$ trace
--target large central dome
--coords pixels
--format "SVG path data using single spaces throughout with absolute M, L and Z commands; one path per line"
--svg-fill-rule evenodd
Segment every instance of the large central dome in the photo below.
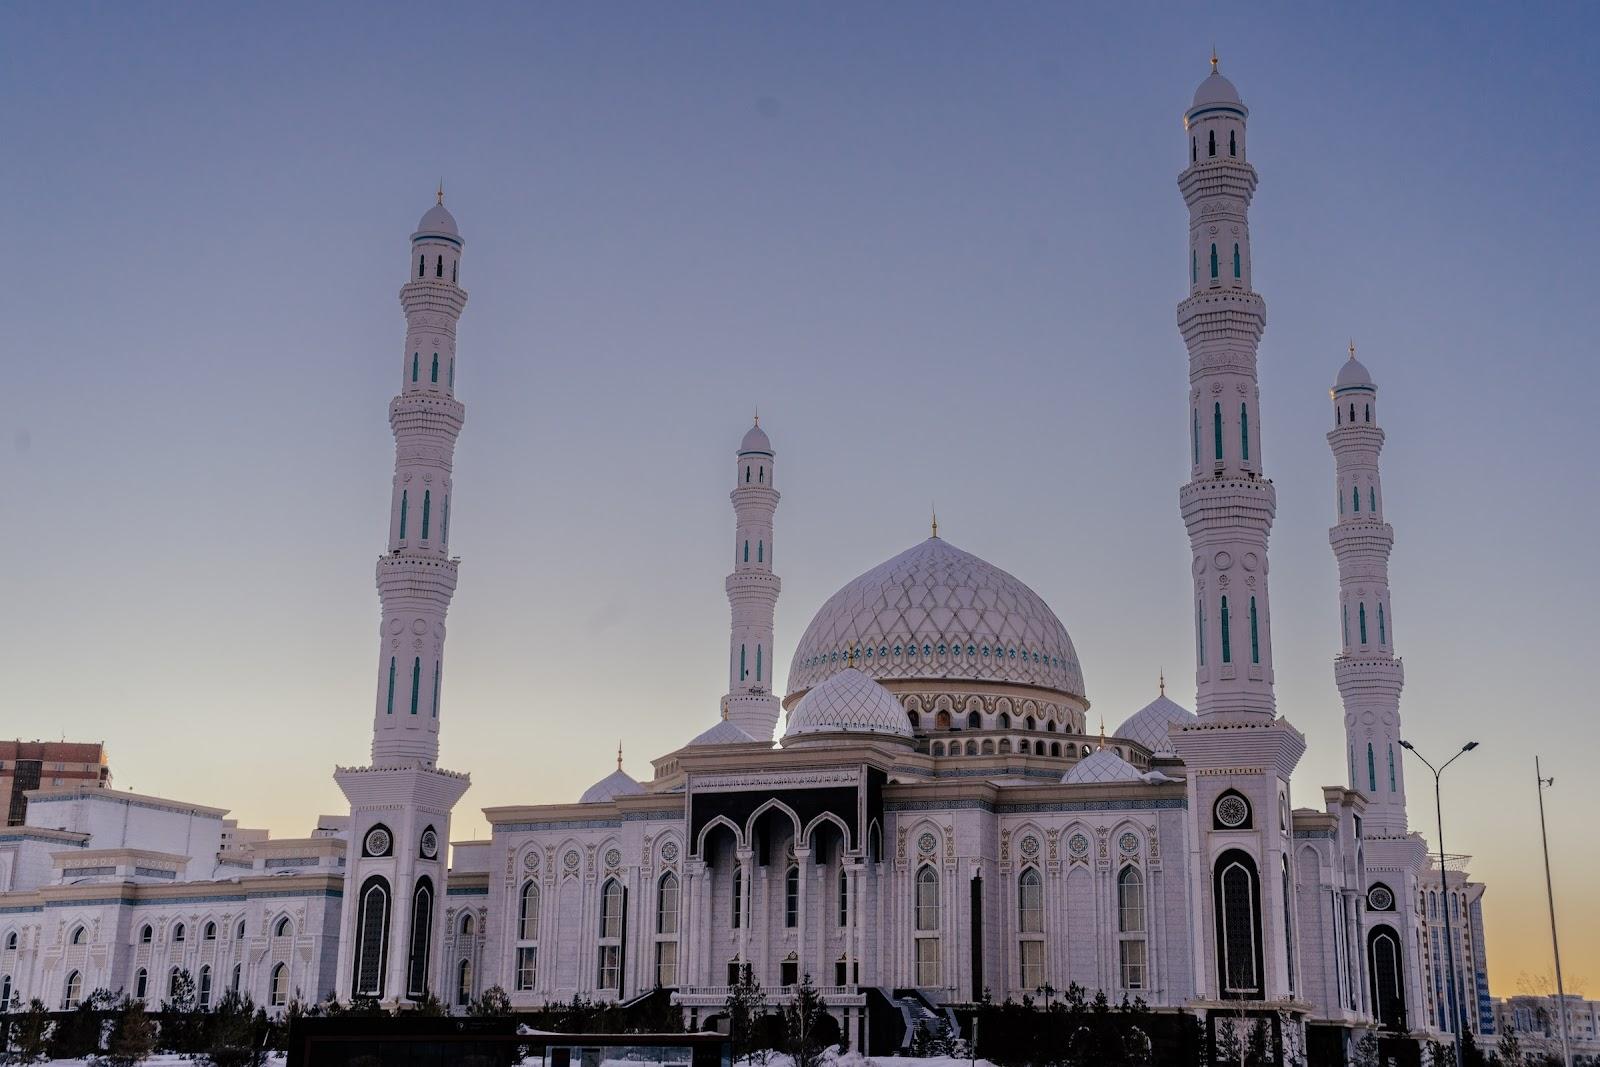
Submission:
M 855 667 L 874 680 L 978 682 L 1049 689 L 1083 699 L 1084 686 L 1076 652 L 1067 631 L 1043 600 L 1017 578 L 936 536 L 926 540 L 849 582 L 824 604 L 801 637 L 790 669 L 787 704 L 846 665 L 853 651 Z

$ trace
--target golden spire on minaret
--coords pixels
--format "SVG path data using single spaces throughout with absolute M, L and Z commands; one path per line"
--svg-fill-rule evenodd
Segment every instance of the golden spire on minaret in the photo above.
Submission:
M 1352 338 L 1349 342 L 1349 347 L 1348 345 L 1350 359 L 1354 360 L 1356 357 L 1356 347 Z
M 1101 749 L 1105 749 L 1106 741 L 1105 725 L 1103 715 L 1100 718 L 1100 745 Z
M 443 178 L 441 177 L 436 193 L 438 205 L 442 206 L 444 198 Z

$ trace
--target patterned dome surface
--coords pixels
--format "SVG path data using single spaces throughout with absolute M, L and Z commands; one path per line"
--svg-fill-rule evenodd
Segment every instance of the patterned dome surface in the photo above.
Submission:
M 601 803 L 610 801 L 619 796 L 641 794 L 645 792 L 642 786 L 624 771 L 618 769 L 587 789 L 580 798 L 580 803 Z
M 1110 749 L 1100 748 L 1071 768 L 1062 778 L 1064 784 L 1093 784 L 1113 782 L 1144 781 L 1143 777 L 1138 770 Z
M 755 743 L 756 739 L 729 720 L 721 720 L 715 725 L 704 731 L 689 742 L 686 747 L 722 744 L 746 744 Z
M 1166 697 L 1164 693 L 1123 722 L 1115 731 L 1115 736 L 1138 743 L 1153 754 L 1166 755 L 1175 755 L 1168 733 L 1168 726 L 1172 724 L 1186 725 L 1197 720 L 1194 714 Z
M 847 666 L 813 688 L 790 710 L 784 736 L 785 741 L 802 735 L 836 733 L 878 733 L 910 739 L 913 735 L 906 712 L 892 694 L 859 670 Z
M 1077 655 L 1067 631 L 1045 602 L 1017 578 L 939 537 L 931 537 L 849 582 L 824 603 L 798 642 L 788 681 L 790 695 L 811 688 L 845 665 L 852 649 L 856 650 L 855 666 L 873 679 L 984 681 L 1035 686 L 1084 697 L 1084 685 Z

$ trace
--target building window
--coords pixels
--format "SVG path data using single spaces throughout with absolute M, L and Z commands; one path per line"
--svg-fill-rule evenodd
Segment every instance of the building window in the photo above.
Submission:
M 230 983 L 230 991 L 237 995 L 240 991 L 242 978 L 242 964 L 235 964 L 232 969 Z
M 764 541 L 758 541 L 757 563 L 761 563 L 764 562 Z
M 1256 599 L 1253 595 L 1250 599 L 1250 625 L 1251 647 L 1251 660 L 1253 664 L 1260 664 L 1258 629 L 1258 621 Z
M 1359 486 L 1352 486 L 1352 508 L 1354 512 L 1359 513 L 1360 509 Z
M 679 927 L 679 881 L 675 874 L 668 872 L 661 877 L 658 889 L 656 933 L 661 934 L 677 934 Z
M 392 714 L 396 677 L 396 658 L 392 656 L 389 665 L 386 710 L 386 714 Z
M 421 278 L 425 276 L 425 255 L 421 255 L 419 258 L 418 277 Z
M 1294 898 L 1289 870 L 1288 856 L 1281 856 L 1282 868 L 1282 898 L 1286 961 L 1286 970 L 1289 993 L 1295 993 L 1295 973 L 1294 942 L 1291 906 Z
M 791 951 L 780 963 L 780 986 L 791 988 L 799 984 L 798 970 L 799 966 L 797 954 Z
M 1144 988 L 1145 980 L 1147 944 L 1143 939 L 1119 941 L 1119 959 L 1121 987 L 1126 990 L 1139 990 Z
M 462 959 L 458 965 L 456 1002 L 458 1006 L 466 1006 L 470 1003 L 472 994 L 472 968 L 470 959 Z
M 153 940 L 153 929 L 151 925 L 146 924 L 141 927 L 139 939 L 140 943 L 145 944 L 150 944 Z M 7 949 L 13 949 L 16 947 L 15 940 L 15 934 L 9 934 L 7 940 Z
M 420 361 L 419 353 L 414 352 L 413 359 L 413 363 L 411 371 L 411 381 L 415 383 L 419 381 Z
M 1215 878 L 1217 939 L 1219 978 L 1222 994 L 1225 998 L 1259 999 L 1261 993 L 1259 883 L 1254 862 L 1247 854 L 1237 850 L 1230 850 L 1218 858 Z
M 1388 745 L 1388 771 L 1389 787 L 1391 792 L 1397 791 L 1395 765 L 1395 759 L 1393 745 Z
M 400 511 L 399 534 L 399 540 L 404 541 L 407 536 L 408 514 L 408 490 L 403 489 Z
M 431 373 L 431 383 L 437 384 L 439 375 L 439 356 L 436 351 L 432 356 Z
M 655 981 L 656 987 L 665 989 L 674 988 L 678 985 L 677 971 L 678 945 L 677 941 L 659 941 L 656 946 Z
M 1223 422 L 1219 401 L 1214 406 L 1213 420 L 1214 442 L 1214 459 L 1220 462 L 1223 458 Z
M 1249 435 L 1249 422 L 1247 405 L 1241 404 L 1240 415 L 1240 431 L 1241 437 L 1242 459 L 1247 462 L 1250 458 Z
M 179 967 L 173 966 L 169 972 L 168 990 L 167 995 L 169 999 L 176 999 L 180 974 L 184 974 Z
M 1235 131 L 1230 130 L 1229 135 L 1229 157 L 1236 156 L 1236 136 Z
M 1137 868 L 1130 866 L 1124 868 L 1118 879 L 1118 929 L 1121 934 L 1143 934 L 1145 929 L 1144 885 L 1142 875 Z
M 363 885 L 359 903 L 356 952 L 352 988 L 352 996 L 382 996 L 386 969 L 390 900 L 388 883 L 381 876 L 371 876 Z
M 217 936 L 217 928 L 215 922 L 209 920 L 203 927 L 202 939 L 206 941 L 215 941 Z
M 1220 598 L 1221 639 L 1221 660 L 1223 664 L 1231 663 L 1230 613 L 1227 595 Z
M 414 657 L 412 684 L 412 691 L 410 703 L 410 713 L 413 715 L 417 714 L 420 688 L 420 674 L 421 668 L 420 657 Z
M 790 866 L 786 872 L 785 881 L 784 924 L 786 928 L 794 928 L 798 926 L 799 904 L 800 874 L 797 866 Z
M 519 923 L 519 939 L 526 941 L 537 941 L 541 899 L 539 887 L 536 882 L 529 880 L 522 888 L 520 900 Z
M 141 1002 L 145 1000 L 148 994 L 148 970 L 141 967 L 136 972 L 134 986 L 134 999 Z M 0 996 L 0 1005 L 9 1004 L 9 995 Z M 9 994 L 9 976 L 7 976 L 7 988 L 5 992 Z
M 837 925 L 842 928 L 849 926 L 849 881 L 847 869 L 841 865 L 838 873 L 837 886 Z
M 1387 643 L 1386 634 L 1386 628 L 1384 608 L 1381 600 L 1377 606 L 1377 615 L 1379 634 L 1379 641 L 1380 645 Z
M 610 990 L 620 990 L 621 964 L 621 940 L 623 931 L 624 891 L 620 883 L 614 879 L 609 879 L 601 890 L 601 920 L 599 934 L 602 943 L 599 949 L 598 988 Z
M 742 866 L 736 864 L 733 869 L 732 878 L 731 909 L 731 927 L 738 930 L 742 924 L 743 896 L 743 873 Z
M 1369 792 L 1375 793 L 1377 788 L 1374 753 L 1372 744 L 1369 742 L 1367 746 L 1367 765 L 1369 780 Z
M 235 929 L 235 939 L 242 940 L 245 936 L 245 921 L 241 918 Z
M 1215 130 L 1208 131 L 1208 156 L 1213 158 L 1216 154 L 1216 141 Z
M 916 930 L 926 932 L 938 932 L 940 925 L 940 889 L 938 875 L 932 866 L 922 866 L 916 877 L 916 897 L 915 924 Z
M 200 1009 L 207 1009 L 210 1005 L 212 986 L 212 970 L 208 963 L 202 966 L 199 973 L 198 994 L 198 1001 Z
M 411 934 L 408 964 L 407 992 L 410 997 L 419 998 L 427 995 L 429 986 L 433 891 L 431 881 L 426 875 L 418 880 L 413 896 L 411 922 Z
M 288 1005 L 289 991 L 289 971 L 286 963 L 280 962 L 272 967 L 270 981 L 269 1004 L 274 1007 L 282 1007 Z
M 425 489 L 420 538 L 425 541 L 429 539 L 431 524 L 431 490 L 426 490 Z
M 183 943 L 186 939 L 186 928 L 184 924 L 180 922 L 175 925 L 173 931 L 172 940 L 177 943 Z M 82 936 L 82 928 L 80 927 L 73 935 L 73 943 L 79 943 Z
M 1360 643 L 1365 646 L 1368 642 L 1365 606 L 1363 601 L 1358 605 L 1358 616 Z
M 1205 619 L 1203 605 L 1203 600 L 1197 600 L 1196 607 L 1197 660 L 1199 666 L 1203 667 L 1206 661 L 1205 656 Z
M 939 940 L 934 937 L 918 937 L 915 943 L 915 973 L 917 985 L 924 988 L 937 987 L 940 983 L 940 963 Z
M 1209 258 L 1210 278 L 1214 280 L 1219 277 L 1219 258 L 1216 244 L 1212 243 L 1210 246 Z
M 1042 880 L 1036 868 L 1029 867 L 1023 871 L 1018 883 L 1018 930 L 1024 933 L 1043 933 L 1043 889 Z M 1030 984 L 1024 988 L 1033 988 Z
M 519 946 L 516 951 L 516 964 L 515 987 L 516 991 L 531 991 L 534 987 L 536 978 L 537 962 L 537 946 Z
M 1233 276 L 1237 279 L 1241 278 L 1241 258 L 1240 245 L 1235 243 L 1233 249 Z
M 1025 990 L 1037 990 L 1045 984 L 1044 946 L 1043 940 L 1024 940 L 1019 943 L 1019 976 L 1021 988 Z
M 80 971 L 74 970 L 69 973 L 64 985 L 62 1004 L 62 1010 L 72 1010 L 79 1006 L 82 996 L 82 976 Z

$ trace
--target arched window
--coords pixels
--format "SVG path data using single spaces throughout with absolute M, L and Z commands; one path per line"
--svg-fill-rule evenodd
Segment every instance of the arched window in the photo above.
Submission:
M 276 1007 L 283 1007 L 288 1004 L 289 996 L 289 971 L 286 962 L 278 962 L 272 968 L 270 974 L 269 997 L 269 1006 Z
M 459 261 L 454 259 L 452 261 L 452 284 L 458 284 L 458 273 Z
M 86 931 L 84 926 L 80 925 L 73 928 L 69 935 L 69 944 L 76 945 L 84 943 Z
M 1350 644 L 1348 622 L 1348 605 L 1341 605 L 1341 617 L 1343 641 L 1346 646 Z
M 785 873 L 784 892 L 784 927 L 789 928 L 796 928 L 798 924 L 800 877 L 798 866 L 790 866 Z
M 1191 247 L 1191 284 L 1197 284 L 1198 278 L 1197 251 Z
M 1369 742 L 1367 746 L 1366 758 L 1369 782 L 1369 792 L 1375 793 L 1377 789 L 1377 781 L 1375 761 L 1373 745 Z
M 1368 937 L 1369 978 L 1372 999 L 1380 1024 L 1388 1029 L 1405 1031 L 1405 1003 L 1399 939 L 1392 928 L 1386 925 L 1374 926 Z
M 436 258 L 436 278 L 442 278 L 443 274 L 443 267 L 442 254 Z
M 142 967 L 137 970 L 135 975 L 133 999 L 143 1002 L 148 996 L 148 970 Z M 9 997 L 0 996 L 0 1004 L 9 1003 Z
M 458 936 L 461 938 L 469 938 L 473 936 L 475 925 L 473 915 L 469 912 L 463 912 L 458 923 Z
M 352 996 L 380 997 L 384 995 L 388 941 L 390 905 L 389 884 L 380 876 L 373 875 L 363 883 L 359 900 L 356 929 L 358 940 L 356 945 L 352 979 Z
M 1247 405 L 1241 403 L 1240 416 L 1240 427 L 1242 459 L 1248 461 L 1250 457 L 1249 440 L 1249 421 Z
M 598 988 L 606 990 L 621 990 L 621 940 L 623 929 L 624 889 L 616 879 L 609 879 L 601 889 L 600 940 L 597 979 Z
M 1397 791 L 1396 780 L 1395 758 L 1393 744 L 1388 746 L 1387 754 L 1388 760 L 1388 773 L 1389 787 L 1391 792 Z
M 419 381 L 420 365 L 420 354 L 414 351 L 413 358 L 413 363 L 411 371 L 411 380 L 414 384 Z
M 656 933 L 661 934 L 677 935 L 679 928 L 679 908 L 680 884 L 676 875 L 670 872 L 663 874 L 658 884 L 656 923 Z
M 80 971 L 73 970 L 68 975 L 64 984 L 62 1003 L 62 1010 L 70 1010 L 78 1007 L 82 998 L 82 976 Z
M 763 648 L 759 643 L 756 650 L 755 673 L 755 679 L 759 682 L 762 677 L 762 672 Z
M 1359 513 L 1361 509 L 1359 491 L 1359 486 L 1352 486 L 1352 508 L 1354 512 Z
M 1219 277 L 1219 259 L 1216 243 L 1211 243 L 1209 255 L 1210 278 L 1214 280 Z
M 432 717 L 437 718 L 439 705 L 441 679 L 440 664 L 436 659 L 433 675 L 433 689 L 431 711 Z
M 934 987 L 941 984 L 939 943 L 937 934 L 940 926 L 940 891 L 938 875 L 932 866 L 923 866 L 917 873 L 915 883 L 915 976 L 918 987 Z
M 1216 138 L 1215 131 L 1208 131 L 1208 156 L 1213 158 L 1216 154 Z
M 242 918 L 236 926 L 234 935 L 235 939 L 240 940 L 244 939 L 245 935 L 245 922 Z
M 1227 595 L 1223 595 L 1220 600 L 1221 644 L 1221 663 L 1226 664 L 1231 663 L 1231 651 L 1230 612 Z
M 1364 407 L 1364 421 L 1370 423 L 1371 419 L 1370 404 L 1366 404 Z
M 439 353 L 433 352 L 430 376 L 431 383 L 437 383 L 439 375 Z
M 757 563 L 764 562 L 764 541 L 758 541 Z
M 462 959 L 458 965 L 457 974 L 457 989 L 456 1002 L 458 1006 L 466 1006 L 470 1003 L 472 995 L 472 968 L 470 959 Z
M 184 974 L 179 967 L 173 966 L 169 971 L 169 977 L 167 991 L 168 998 L 176 1000 L 177 998 L 180 979 L 180 974 Z
M 407 992 L 409 997 L 420 998 L 428 994 L 430 970 L 431 936 L 434 896 L 431 878 L 424 876 L 418 879 L 413 894 L 407 977 Z
M 1295 989 L 1295 973 L 1294 940 L 1292 922 L 1292 906 L 1293 896 L 1288 856 L 1284 854 L 1281 858 L 1282 868 L 1282 899 L 1286 961 L 1286 973 L 1289 992 L 1293 993 Z
M 1368 639 L 1365 606 L 1363 601 L 1358 606 L 1358 622 L 1360 642 L 1363 645 L 1368 644 Z
M 1375 486 L 1369 486 L 1369 512 L 1376 513 L 1375 490 Z
M 1197 161 L 1197 141 L 1195 137 L 1191 137 L 1191 162 Z
M 1223 997 L 1229 999 L 1259 999 L 1263 991 L 1261 978 L 1260 905 L 1259 880 L 1254 862 L 1246 852 L 1230 849 L 1220 856 L 1215 867 L 1214 884 L 1219 986 Z
M 1120 873 L 1117 880 L 1118 908 L 1119 975 L 1122 988 L 1126 990 L 1144 989 L 1147 966 L 1146 921 L 1143 877 L 1138 868 L 1127 865 Z
M 418 277 L 420 278 L 425 277 L 425 255 L 419 256 Z
M 448 545 L 449 535 L 450 499 L 448 492 L 444 499 L 441 529 L 441 539 L 442 545 Z
M 1011 727 L 1011 718 L 1007 712 L 1000 712 L 997 718 L 997 723 L 1000 728 L 1006 729 Z
M 453 391 L 454 377 L 455 359 L 452 355 L 449 362 L 448 379 L 448 385 Z
M 139 938 L 140 943 L 145 944 L 150 944 L 153 940 L 153 929 L 151 925 L 146 924 L 141 927 Z M 6 948 L 11 949 L 16 947 L 15 940 L 15 933 L 8 935 Z
M 412 681 L 412 691 L 410 703 L 410 714 L 417 715 L 420 691 L 421 665 L 420 656 L 414 658 Z
M 1214 404 L 1213 422 L 1214 452 L 1214 459 L 1220 462 L 1223 458 L 1223 443 L 1222 414 L 1220 408 L 1220 402 Z
M 1236 242 L 1233 247 L 1233 276 L 1237 279 L 1242 278 L 1240 245 Z
M 408 496 L 408 490 L 403 489 L 400 512 L 399 531 L 399 540 L 404 541 L 407 536 L 408 514 L 409 505 Z
M 837 880 L 837 925 L 842 928 L 849 926 L 849 909 L 850 889 L 847 869 L 842 864 L 839 868 Z
M 1353 402 L 1349 406 L 1349 420 L 1353 425 L 1356 421 L 1355 410 Z
M 421 529 L 421 537 L 423 541 L 429 540 L 431 524 L 431 490 L 425 490 Z
M 198 987 L 198 1003 L 200 1008 L 204 1009 L 210 1006 L 212 987 L 212 970 L 210 964 L 205 964 L 200 969 Z
M 1018 930 L 1024 933 L 1042 933 L 1044 909 L 1042 880 L 1036 868 L 1028 867 L 1023 872 L 1018 882 Z M 1033 988 L 1025 983 L 1024 988 Z
M 1196 607 L 1197 662 L 1199 666 L 1204 666 L 1206 661 L 1205 656 L 1205 618 L 1203 604 L 1204 600 L 1197 600 Z
M 186 925 L 180 922 L 175 925 L 173 929 L 172 940 L 179 943 L 186 941 Z
M 273 937 L 280 938 L 292 936 L 293 933 L 291 919 L 287 916 L 282 916 L 275 923 L 273 929 Z
M 541 892 L 536 881 L 530 880 L 523 885 L 520 897 L 518 935 L 519 939 L 525 941 L 538 941 L 540 916 Z
M 749 549 L 748 540 L 743 541 L 743 557 L 742 562 L 749 563 Z
M 230 980 L 230 991 L 237 995 L 240 991 L 242 980 L 242 964 L 236 963 L 232 969 Z
M 217 934 L 217 929 L 215 921 L 208 921 L 203 928 L 202 938 L 206 941 L 212 941 L 216 940 Z
M 1229 135 L 1229 157 L 1236 156 L 1236 136 L 1235 131 L 1230 130 Z
M 393 710 L 397 666 L 396 657 L 391 656 L 389 665 L 386 710 L 386 714 L 392 714 Z
M 1258 619 L 1256 597 L 1250 596 L 1250 626 L 1251 648 L 1251 663 L 1260 664 L 1258 629 Z
M 1377 605 L 1377 617 L 1379 633 L 1379 644 L 1387 644 L 1386 628 L 1384 607 L 1381 601 Z
M 1192 406 L 1192 465 L 1198 465 L 1198 409 Z
M 743 866 L 735 863 L 732 874 L 731 911 L 731 928 L 736 929 L 741 928 L 743 912 Z
M 741 681 L 744 681 L 748 675 L 746 654 L 747 655 L 746 645 L 741 644 L 740 649 L 740 659 L 739 676 Z
M 758 466 L 758 484 L 764 484 L 764 466 Z

